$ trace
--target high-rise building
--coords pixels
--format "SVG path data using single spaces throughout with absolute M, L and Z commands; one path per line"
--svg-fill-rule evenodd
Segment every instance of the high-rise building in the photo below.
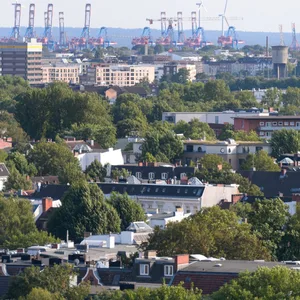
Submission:
M 31 42 L 22 42 L 0 43 L 0 75 L 3 76 L 7 75 L 23 77 L 26 81 L 27 79 L 30 84 L 38 84 L 42 82 L 42 66 L 41 62 L 42 58 L 42 43 L 38 43 L 36 39 L 31 39 Z

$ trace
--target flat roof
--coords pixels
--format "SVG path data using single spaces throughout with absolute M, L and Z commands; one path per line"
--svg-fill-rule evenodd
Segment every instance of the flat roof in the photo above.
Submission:
M 274 115 L 276 116 L 248 116 L 242 117 L 244 116 L 238 117 L 232 117 L 235 119 L 255 119 L 253 120 L 258 119 L 284 119 L 282 120 L 287 119 L 285 120 L 290 119 L 300 120 L 300 116 L 280 116 Z
M 231 144 L 226 141 L 211 141 L 193 140 L 187 140 L 182 143 L 187 144 L 191 144 L 204 145 L 219 146 L 223 146 L 242 145 L 268 145 L 270 144 L 262 141 L 235 141 L 235 143 L 233 144 Z M 225 143 L 226 142 L 228 143 Z
M 256 271 L 260 267 L 267 267 L 271 268 L 277 266 L 285 266 L 290 268 L 300 266 L 295 264 L 286 264 L 283 262 L 275 262 L 253 261 L 231 260 L 225 260 L 221 261 L 198 261 L 191 264 L 185 268 L 181 269 L 178 273 L 192 272 L 195 273 L 238 273 L 243 272 L 247 270 L 251 272 Z

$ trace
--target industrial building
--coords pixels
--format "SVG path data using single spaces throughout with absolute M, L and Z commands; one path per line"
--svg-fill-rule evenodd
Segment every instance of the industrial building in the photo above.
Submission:
M 42 43 L 38 43 L 36 39 L 31 39 L 30 42 L 18 42 L 14 41 L 7 43 L 0 43 L 0 75 L 3 76 L 8 75 L 21 77 L 28 81 L 31 84 L 38 84 L 42 82 L 42 66 L 41 62 L 42 58 Z

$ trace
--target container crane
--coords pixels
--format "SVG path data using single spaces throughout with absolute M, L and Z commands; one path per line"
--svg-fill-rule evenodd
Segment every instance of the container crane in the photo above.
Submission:
M 17 41 L 20 37 L 20 29 L 21 11 L 21 4 L 16 2 L 16 3 L 11 4 L 14 6 L 14 26 L 11 33 L 10 37 L 10 41 L 11 40 Z
M 49 43 L 52 39 L 52 33 L 53 15 L 53 4 L 48 4 L 48 8 L 46 13 L 45 14 L 45 24 L 44 37 Z
M 245 42 L 241 40 L 238 40 L 237 37 L 236 30 L 234 26 L 229 25 L 229 20 L 235 20 L 235 21 L 239 20 L 243 20 L 243 18 L 237 17 L 233 17 L 227 18 L 226 15 L 228 3 L 228 0 L 226 0 L 224 9 L 223 13 L 218 16 L 221 17 L 222 34 L 218 39 L 218 44 L 222 47 L 228 45 L 232 46 L 233 47 L 238 47 L 239 44 L 244 44 Z M 228 26 L 228 30 L 226 34 L 225 36 L 225 31 L 224 27 L 225 21 Z
M 292 23 L 292 42 L 290 48 L 291 50 L 298 51 L 300 50 L 300 46 L 297 39 L 296 28 L 296 27 L 295 23 Z
M 85 9 L 85 17 L 84 26 L 81 35 L 79 43 L 81 48 L 87 48 L 90 38 L 90 34 L 91 16 L 91 4 L 86 4 Z
M 29 9 L 29 23 L 25 33 L 25 37 L 26 41 L 29 41 L 30 39 L 35 37 L 34 27 L 35 17 L 35 4 L 30 4 Z
M 59 12 L 59 47 L 64 48 L 68 47 L 67 46 L 66 39 L 65 27 L 64 20 L 64 12 Z
M 134 37 L 132 40 L 132 44 L 133 46 L 142 45 L 149 45 L 153 46 L 155 44 L 152 39 L 151 32 L 151 31 L 150 27 L 144 27 L 142 34 L 140 37 Z

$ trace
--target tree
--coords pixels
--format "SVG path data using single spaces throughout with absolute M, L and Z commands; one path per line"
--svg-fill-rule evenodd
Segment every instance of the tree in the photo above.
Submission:
M 249 154 L 246 159 L 246 161 L 242 164 L 241 169 L 244 170 L 250 170 L 255 167 L 256 171 L 272 171 L 276 172 L 281 170 L 281 168 L 275 163 L 273 158 L 269 156 L 267 152 L 262 150 L 260 151 L 259 151 L 254 154 Z
M 14 167 L 10 168 L 10 173 L 6 182 L 5 183 L 5 190 L 8 191 L 14 191 L 23 190 L 28 190 L 32 189 L 32 183 L 30 179 L 29 179 L 24 175 L 20 174 L 18 170 L 13 166 Z
M 37 171 L 33 163 L 29 164 L 25 156 L 17 151 L 10 154 L 9 155 L 7 159 L 7 163 L 8 167 L 15 167 L 20 174 L 23 175 L 27 175 L 32 176 L 36 175 Z
M 37 300 L 35 299 L 44 300 L 53 300 L 51 299 L 58 300 L 62 300 L 64 299 L 57 294 L 53 294 L 46 290 L 42 288 L 33 288 L 31 291 L 25 298 L 21 298 L 21 300 L 23 299 L 26 300 Z
M 117 180 L 121 178 L 125 178 L 125 179 L 129 177 L 131 174 L 127 169 L 123 168 L 121 169 L 114 169 L 111 173 L 111 175 L 112 179 Z
M 179 134 L 179 133 L 183 133 L 186 138 L 195 139 L 193 140 L 202 139 L 211 140 L 215 140 L 215 134 L 214 132 L 207 123 L 200 122 L 197 118 L 193 119 L 188 123 L 184 122 L 186 121 L 181 121 L 176 124 L 174 128 L 174 131 Z
M 139 299 L 148 300 L 156 299 L 173 300 L 201 300 L 202 298 L 201 291 L 197 289 L 186 290 L 182 285 L 176 286 L 170 286 L 163 284 L 161 287 L 153 289 L 149 288 L 139 288 L 135 290 L 115 291 L 105 291 L 99 294 L 92 299 L 97 300 L 141 300 Z
M 102 165 L 98 160 L 94 160 L 87 168 L 85 172 L 86 175 L 89 180 L 92 180 L 96 182 L 98 180 L 101 182 L 103 182 L 106 176 L 107 172 L 106 168 L 102 166 Z
M 26 200 L 21 200 L 13 198 L 6 198 L 0 197 L 0 218 L 1 222 L 0 233 L 0 246 L 12 249 L 16 249 L 21 247 L 26 248 L 35 244 L 44 245 L 48 243 L 57 242 L 57 240 L 51 236 L 49 236 L 44 232 L 39 232 L 36 228 L 34 218 L 32 212 L 32 206 L 30 202 Z
M 215 100 L 216 101 L 227 101 L 233 99 L 233 97 L 229 89 L 229 88 L 223 80 L 210 80 L 205 84 L 204 89 L 204 100 L 207 101 Z
M 67 264 L 65 265 L 55 265 L 52 267 L 45 267 L 42 273 L 39 267 L 34 266 L 27 268 L 19 275 L 15 277 L 10 286 L 7 295 L 8 298 L 13 299 L 19 299 L 19 297 L 30 297 L 24 299 L 29 299 L 39 291 L 43 290 L 47 291 L 53 295 L 54 299 L 80 300 L 85 299 L 89 294 L 89 288 L 88 284 L 84 283 L 77 286 L 72 286 L 71 281 L 76 274 L 76 273 L 72 265 Z M 43 292 L 43 296 L 47 299 L 48 292 Z M 35 299 L 44 299 L 39 297 Z
M 272 89 L 267 89 L 264 95 L 263 95 L 261 103 L 265 106 L 269 108 L 271 107 L 273 108 L 277 108 L 280 106 L 282 94 L 280 89 L 275 88 L 270 88 Z
M 235 94 L 235 98 L 240 101 L 240 107 L 244 109 L 250 109 L 254 107 L 258 107 L 259 105 L 259 104 L 256 99 L 252 91 L 240 91 Z
M 186 68 L 182 68 L 178 70 L 178 72 L 173 75 L 171 80 L 176 83 L 185 84 L 188 82 L 190 74 L 190 71 Z
M 94 234 L 106 234 L 110 232 L 120 232 L 120 220 L 116 210 L 105 201 L 103 193 L 96 184 L 89 184 L 85 182 L 80 182 L 70 188 L 66 194 L 62 197 L 62 206 L 55 210 L 48 223 L 48 230 L 56 236 L 64 238 L 68 229 L 70 238 L 76 241 L 82 241 L 85 232 L 91 232 Z
M 249 223 L 252 225 L 252 230 L 259 238 L 263 243 L 271 252 L 274 258 L 276 259 L 278 246 L 281 240 L 284 235 L 283 229 L 286 223 L 287 219 L 289 215 L 288 208 L 285 204 L 281 199 L 277 198 L 278 199 L 272 199 L 256 200 L 252 206 L 252 211 L 250 211 L 248 218 Z
M 279 158 L 281 154 L 290 153 L 297 153 L 300 149 L 300 143 L 299 132 L 295 130 L 281 129 L 283 130 L 275 131 L 273 132 L 271 140 L 272 154 L 274 157 Z
M 276 266 L 272 268 L 266 267 L 260 267 L 257 271 L 253 272 L 247 271 L 239 275 L 238 279 L 236 279 L 226 284 L 211 296 L 212 299 L 217 300 L 230 299 L 234 300 L 247 299 L 263 299 L 267 300 L 280 299 L 298 299 L 300 296 L 300 290 L 299 286 L 300 276 L 299 272 L 283 266 Z
M 145 213 L 143 209 L 140 204 L 134 201 L 126 194 L 124 194 L 112 193 L 110 197 L 109 201 L 114 208 L 115 208 L 121 220 L 121 230 L 123 231 L 133 222 L 142 221 L 146 221 Z
M 70 129 L 75 124 L 93 124 L 105 126 L 111 125 L 111 119 L 109 113 L 110 109 L 107 103 L 100 99 L 98 95 L 94 93 L 84 93 L 74 92 L 69 88 L 67 84 L 61 83 L 54 83 L 43 89 L 31 89 L 17 97 L 16 118 L 26 133 L 33 138 L 38 139 L 43 138 L 50 138 L 54 139 L 56 135 Z
M 156 161 L 167 162 L 171 161 L 171 162 L 180 157 L 183 151 L 183 145 L 182 140 L 178 137 L 171 131 L 163 132 L 151 131 L 146 134 L 144 142 L 142 146 L 142 159 L 145 159 L 145 155 L 148 153 L 155 157 Z
M 72 153 L 66 145 L 67 144 L 62 144 L 47 142 L 41 142 L 36 144 L 30 152 L 28 156 L 28 161 L 34 164 L 38 172 L 38 176 L 53 175 L 58 175 L 60 178 L 60 183 L 71 183 L 82 177 L 78 159 L 74 157 Z
M 240 259 L 244 260 L 263 259 L 270 259 L 270 254 L 257 237 L 251 233 L 251 226 L 245 223 L 241 224 L 238 217 L 234 212 L 227 210 L 222 210 L 217 205 L 215 207 L 204 209 L 198 213 L 178 223 L 169 223 L 166 229 L 162 229 L 155 227 L 154 231 L 149 238 L 148 243 L 144 244 L 143 248 L 148 250 L 155 249 L 159 256 L 172 256 L 176 254 L 191 253 L 200 253 L 209 257 L 224 257 L 227 259 Z

